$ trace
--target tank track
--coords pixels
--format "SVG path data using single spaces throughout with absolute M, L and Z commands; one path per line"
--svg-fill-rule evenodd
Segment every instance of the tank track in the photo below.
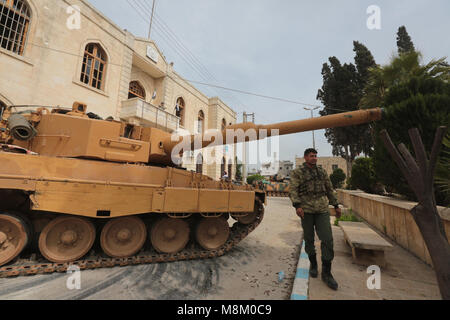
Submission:
M 287 192 L 279 192 L 271 191 L 266 193 L 270 197 L 289 197 L 289 193 Z
M 19 259 L 13 265 L 0 267 L 0 278 L 38 275 L 40 274 L 65 273 L 70 266 L 76 266 L 81 270 L 104 268 L 120 267 L 132 265 L 147 264 L 188 260 L 205 259 L 213 258 L 222 256 L 231 250 L 240 242 L 245 238 L 262 222 L 264 214 L 264 205 L 258 198 L 255 203 L 257 212 L 256 220 L 247 226 L 236 221 L 230 229 L 230 235 L 228 240 L 221 248 L 211 251 L 207 251 L 201 248 L 196 244 L 191 244 L 181 251 L 175 254 L 160 254 L 155 252 L 145 251 L 131 257 L 123 258 L 115 258 L 105 257 L 100 254 L 96 255 L 90 255 L 88 259 L 84 259 L 69 263 L 39 263 L 32 259 Z

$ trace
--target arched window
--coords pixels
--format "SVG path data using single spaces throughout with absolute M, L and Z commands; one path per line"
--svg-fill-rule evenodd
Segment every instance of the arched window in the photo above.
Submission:
M 227 125 L 226 124 L 226 120 L 224 119 L 222 119 L 221 128 L 222 131 L 225 130 L 225 129 Z
M 179 97 L 177 100 L 175 108 L 175 112 L 176 116 L 180 118 L 180 125 L 183 126 L 184 126 L 185 107 L 185 103 L 183 98 Z
M 4 109 L 6 109 L 6 104 L 4 103 L 0 100 L 0 120 L 1 120 L 3 113 Z
M 229 179 L 231 179 L 232 175 L 232 171 L 233 165 L 231 162 L 232 161 L 228 161 L 230 162 L 228 165 L 228 173 L 227 171 Z
M 141 99 L 144 100 L 145 100 L 146 96 L 146 94 L 145 90 L 138 81 L 132 81 L 131 83 L 130 81 L 129 90 L 128 99 L 136 98 L 136 97 Z
M 198 154 L 196 161 L 196 173 L 201 173 L 199 174 L 203 173 L 203 158 L 202 154 Z
M 104 83 L 106 68 L 107 61 L 107 57 L 105 52 L 100 45 L 94 43 L 90 43 L 86 46 L 85 50 L 82 67 L 80 81 L 88 85 L 100 90 L 104 90 Z
M 31 11 L 29 6 L 25 0 L 0 0 L 0 47 L 13 52 L 19 55 L 23 54 L 25 44 L 31 17 Z
M 222 158 L 221 169 L 221 178 L 223 178 L 225 174 L 226 170 L 226 161 L 225 157 Z
M 200 111 L 198 115 L 197 128 L 197 132 L 198 134 L 202 134 L 204 131 L 204 119 L 205 117 L 203 111 Z

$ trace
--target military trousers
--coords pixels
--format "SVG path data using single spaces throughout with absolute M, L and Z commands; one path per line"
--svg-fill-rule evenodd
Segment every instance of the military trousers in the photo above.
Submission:
M 316 255 L 315 246 L 315 230 L 321 242 L 321 248 L 322 262 L 331 262 L 334 258 L 333 239 L 329 213 L 305 213 L 304 217 L 302 220 L 302 226 L 304 234 L 305 250 L 308 256 Z

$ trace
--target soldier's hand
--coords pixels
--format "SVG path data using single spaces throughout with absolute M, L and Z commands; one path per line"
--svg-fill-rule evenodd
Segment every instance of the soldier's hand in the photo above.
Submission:
M 338 220 L 340 217 L 341 217 L 342 213 L 340 208 L 336 208 L 338 209 L 335 209 L 336 214 L 335 215 Z
M 304 218 L 304 212 L 302 208 L 298 208 L 296 211 L 297 215 L 302 219 Z

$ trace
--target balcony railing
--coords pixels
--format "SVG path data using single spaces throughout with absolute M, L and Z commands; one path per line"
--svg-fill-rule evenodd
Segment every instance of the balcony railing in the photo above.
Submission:
M 164 110 L 153 105 L 138 98 L 133 98 L 128 100 L 122 101 L 121 115 L 120 116 L 121 118 L 133 123 L 143 126 L 155 127 L 169 132 L 172 132 L 176 130 L 180 127 L 180 118 Z

